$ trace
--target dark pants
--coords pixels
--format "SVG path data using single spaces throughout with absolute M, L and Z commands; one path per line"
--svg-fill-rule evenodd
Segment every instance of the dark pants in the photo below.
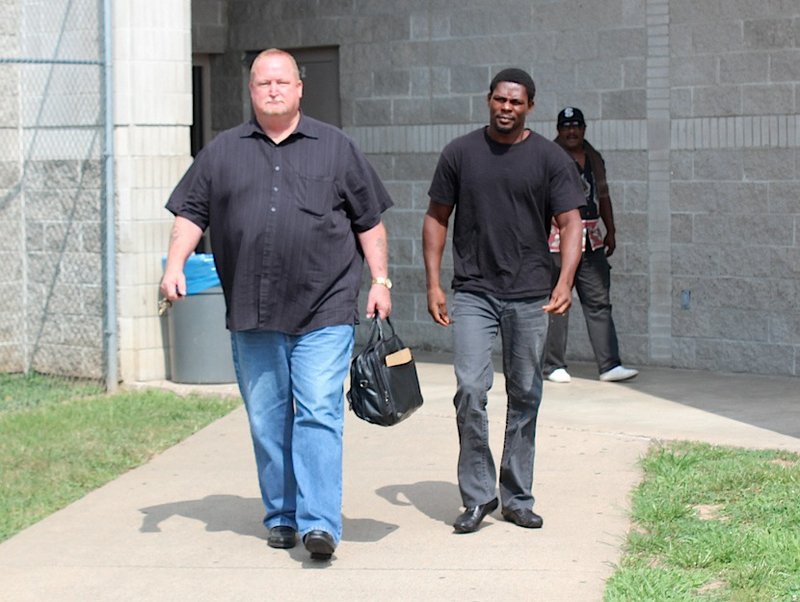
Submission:
M 488 502 L 496 497 L 497 470 L 489 444 L 487 402 L 494 375 L 491 356 L 494 341 L 499 333 L 502 339 L 503 365 L 507 398 L 505 436 L 500 466 L 499 487 L 502 506 L 514 510 L 531 508 L 534 501 L 532 490 L 537 415 L 542 393 L 542 361 L 548 323 L 546 314 L 541 309 L 548 299 L 503 300 L 484 294 L 455 292 L 453 307 L 454 365 L 458 388 L 454 400 L 460 445 L 458 464 L 458 482 L 464 506 L 471 507 Z
M 612 316 L 612 306 L 610 302 L 610 267 L 603 247 L 593 251 L 586 251 L 583 255 L 576 273 L 575 284 L 586 322 L 589 337 L 600 374 L 621 365 L 616 331 Z M 559 368 L 566 368 L 566 349 L 567 345 L 569 312 L 562 316 L 550 316 L 544 371 L 547 375 Z M 560 254 L 554 252 L 554 283 L 560 272 L 561 263 Z

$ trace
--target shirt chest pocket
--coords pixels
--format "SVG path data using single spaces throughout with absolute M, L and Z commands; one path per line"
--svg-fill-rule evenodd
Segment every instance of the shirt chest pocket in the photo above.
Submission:
M 325 176 L 303 176 L 298 176 L 295 196 L 295 201 L 298 207 L 302 212 L 318 216 L 324 216 L 331 212 L 334 202 L 337 197 L 336 189 L 333 177 Z

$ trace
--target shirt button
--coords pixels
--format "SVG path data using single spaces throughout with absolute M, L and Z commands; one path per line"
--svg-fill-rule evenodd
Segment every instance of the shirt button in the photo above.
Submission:
M 271 207 L 270 210 L 272 212 L 276 212 L 276 208 L 275 207 Z
M 278 192 L 278 188 L 276 185 L 274 188 L 273 186 L 273 191 L 276 192 Z
M 280 166 L 275 166 L 274 170 L 277 172 L 278 171 L 280 171 Z

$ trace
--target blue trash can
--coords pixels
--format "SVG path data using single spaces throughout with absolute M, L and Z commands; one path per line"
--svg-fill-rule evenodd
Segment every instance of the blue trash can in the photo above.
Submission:
M 211 254 L 194 254 L 188 258 L 184 269 L 187 287 L 187 297 L 173 304 L 168 313 L 170 380 L 177 383 L 194 384 L 219 384 L 236 382 L 235 370 L 233 366 L 230 335 L 225 326 L 225 303 L 220 281 Z

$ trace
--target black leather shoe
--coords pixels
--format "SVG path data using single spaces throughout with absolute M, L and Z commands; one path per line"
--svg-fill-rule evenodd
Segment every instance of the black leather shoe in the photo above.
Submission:
M 288 526 L 281 525 L 270 528 L 267 543 L 271 548 L 285 549 L 293 548 L 296 544 L 296 530 Z
M 502 515 L 505 520 L 513 523 L 521 527 L 534 529 L 543 527 L 543 518 L 531 510 L 527 509 L 517 509 L 513 510 L 505 508 L 502 509 Z
M 453 524 L 455 531 L 459 533 L 468 533 L 476 531 L 484 517 L 496 509 L 499 501 L 495 498 L 485 504 L 466 508 L 465 512 L 460 515 Z
M 322 530 L 312 530 L 304 536 L 303 540 L 306 548 L 310 553 L 312 559 L 317 560 L 329 560 L 335 549 L 335 545 L 333 537 L 328 533 Z

